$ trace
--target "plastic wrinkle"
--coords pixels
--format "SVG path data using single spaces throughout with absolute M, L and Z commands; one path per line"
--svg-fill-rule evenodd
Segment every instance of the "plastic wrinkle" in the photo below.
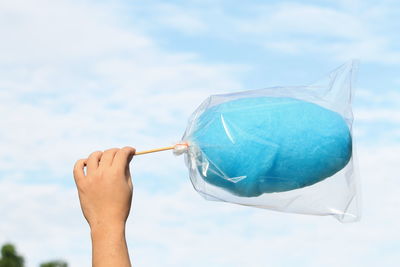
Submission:
M 314 215 L 331 215 L 341 222 L 353 222 L 359 220 L 361 215 L 359 186 L 356 152 L 352 134 L 353 116 L 351 104 L 357 61 L 351 61 L 334 70 L 324 78 L 313 84 L 305 86 L 276 87 L 210 96 L 190 115 L 185 133 L 173 151 L 175 155 L 184 155 L 194 189 L 208 200 L 221 201 L 284 212 Z

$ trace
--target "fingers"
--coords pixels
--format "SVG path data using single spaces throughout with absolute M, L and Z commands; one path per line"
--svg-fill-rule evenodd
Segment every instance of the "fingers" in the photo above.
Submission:
M 128 167 L 130 162 L 132 159 L 136 151 L 135 152 L 135 148 L 127 146 L 125 147 L 124 147 L 117 152 L 115 156 L 112 164 L 115 166 Z
M 76 162 L 73 169 L 73 173 L 76 184 L 78 180 L 83 178 L 84 176 L 85 178 L 84 168 L 86 164 L 87 159 L 81 159 L 77 161 Z
M 92 153 L 91 153 L 88 158 L 87 163 L 87 171 L 88 173 L 97 169 L 99 165 L 99 162 L 102 157 L 103 153 L 102 151 L 96 151 Z
M 111 165 L 116 154 L 119 150 L 118 148 L 112 148 L 104 151 L 100 161 L 100 165 L 103 166 L 111 166 Z
M 104 152 L 100 151 L 96 151 L 90 154 L 87 159 L 82 159 L 77 161 L 74 167 L 74 177 L 76 172 L 77 177 L 84 177 L 85 175 L 84 170 L 84 166 L 87 165 L 87 174 L 95 170 L 100 166 L 109 166 L 114 165 L 129 168 L 129 164 L 133 157 L 135 153 L 135 148 L 127 146 L 121 149 L 116 148 L 112 148 L 104 151 Z

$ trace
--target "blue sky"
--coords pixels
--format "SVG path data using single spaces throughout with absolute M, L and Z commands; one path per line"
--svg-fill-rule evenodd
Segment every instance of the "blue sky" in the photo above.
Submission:
M 355 123 L 354 127 L 363 192 L 363 217 L 360 223 L 341 224 L 331 218 L 295 215 L 206 201 L 193 190 L 182 158 L 172 156 L 169 152 L 135 158 L 131 167 L 135 186 L 134 204 L 128 227 L 129 249 L 137 266 L 393 266 L 400 253 L 398 179 L 398 156 L 400 152 L 400 42 L 398 34 L 400 5 L 395 1 L 235 1 L 127 1 L 74 1 L 26 0 L 0 1 L 0 114 L 2 126 L 0 132 L 0 208 L 2 215 L 0 222 L 0 243 L 12 240 L 26 257 L 29 267 L 47 259 L 64 258 L 74 266 L 89 266 L 90 252 L 88 229 L 81 214 L 72 178 L 72 167 L 75 161 L 95 150 L 130 145 L 143 149 L 172 144 L 182 137 L 189 115 L 208 95 L 213 94 L 283 85 L 307 85 L 323 77 L 333 69 L 352 58 L 360 59 L 360 65 L 354 102 Z

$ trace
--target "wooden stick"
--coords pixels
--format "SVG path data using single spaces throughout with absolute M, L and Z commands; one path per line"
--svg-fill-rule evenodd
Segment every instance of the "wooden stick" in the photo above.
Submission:
M 175 146 L 168 146 L 170 147 L 166 147 L 154 149 L 148 150 L 137 152 L 136 151 L 135 156 L 138 155 L 146 154 L 156 152 L 168 150 L 170 150 L 174 149 Z

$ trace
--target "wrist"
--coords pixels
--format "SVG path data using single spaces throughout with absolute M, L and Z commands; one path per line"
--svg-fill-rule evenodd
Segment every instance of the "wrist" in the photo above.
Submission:
M 97 222 L 99 223 L 91 224 L 90 226 L 91 234 L 92 238 L 104 236 L 118 236 L 125 235 L 125 222 Z
M 93 260 L 93 266 L 131 266 L 129 262 L 129 255 L 127 246 L 126 242 L 125 231 L 125 223 L 108 223 L 104 223 L 93 225 L 91 225 L 92 254 Z

